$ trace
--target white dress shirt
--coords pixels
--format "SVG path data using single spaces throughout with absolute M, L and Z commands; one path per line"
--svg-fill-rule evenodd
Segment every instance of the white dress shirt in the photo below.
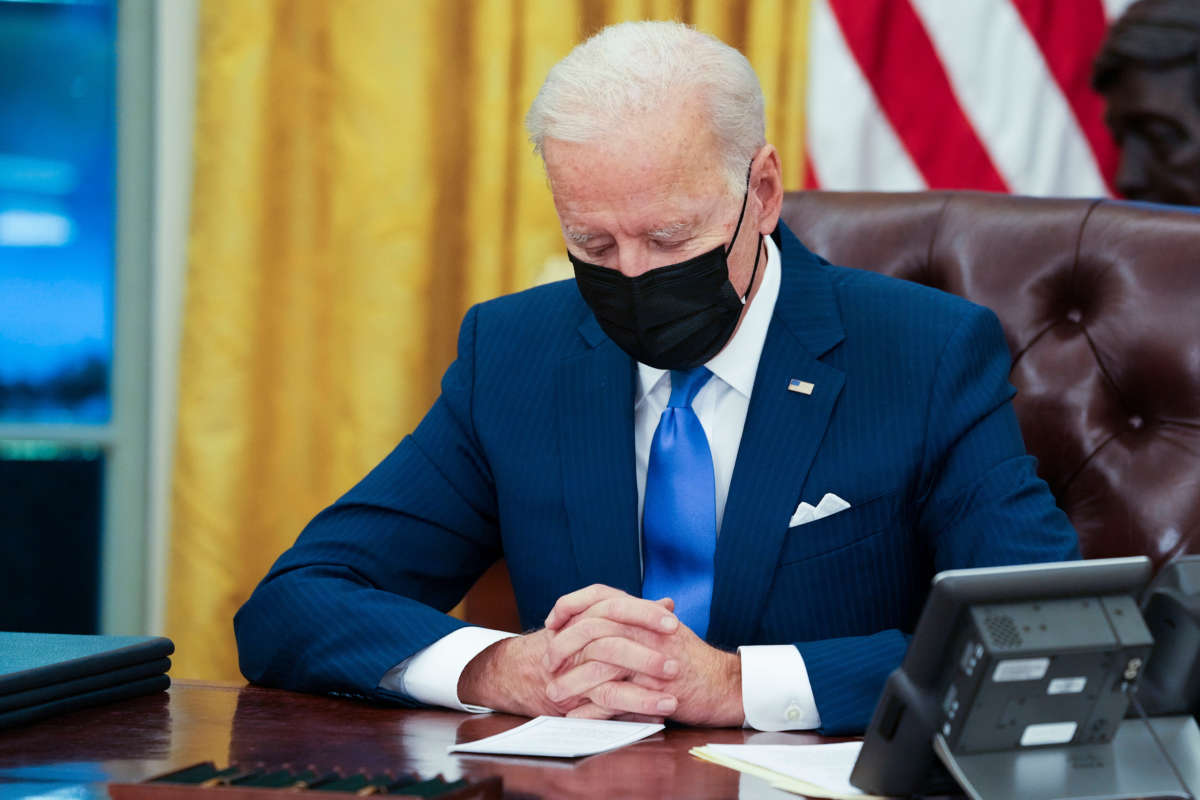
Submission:
M 719 533 L 756 373 L 781 283 L 780 255 L 774 241 L 765 236 L 766 256 L 762 281 L 730 343 L 704 365 L 714 374 L 693 399 L 692 406 L 708 439 L 714 466 L 716 522 Z M 820 721 L 803 658 L 792 644 L 740 647 L 743 706 L 747 725 L 762 731 L 819 728 Z M 475 627 L 467 627 L 452 632 L 386 673 L 379 686 L 405 694 L 420 702 L 479 713 L 488 709 L 462 704 L 457 697 L 457 682 L 467 663 L 486 647 L 513 634 Z M 634 415 L 635 456 L 639 521 L 641 517 L 650 449 L 655 430 L 670 397 L 670 373 L 639 363 Z

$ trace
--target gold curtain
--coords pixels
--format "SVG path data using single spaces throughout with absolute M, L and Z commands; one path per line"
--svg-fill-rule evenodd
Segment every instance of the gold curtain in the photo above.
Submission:
M 352 485 L 417 423 L 436 395 L 438 380 L 454 354 L 458 323 L 469 304 L 530 285 L 562 267 L 564 249 L 544 177 L 523 133 L 522 117 L 550 67 L 576 43 L 605 24 L 639 18 L 681 18 L 743 50 L 756 67 L 767 98 L 769 139 L 781 149 L 788 187 L 800 187 L 807 0 L 422 0 L 204 0 L 200 5 L 194 187 L 183 337 L 168 590 L 168 634 L 177 642 L 176 676 L 238 681 L 231 617 L 270 565 L 313 514 Z

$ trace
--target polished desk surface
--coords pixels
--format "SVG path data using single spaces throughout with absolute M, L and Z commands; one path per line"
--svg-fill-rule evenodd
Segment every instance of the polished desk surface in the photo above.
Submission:
M 447 754 L 447 746 L 501 732 L 524 722 L 522 718 L 501 714 L 477 715 L 446 711 L 385 708 L 352 701 L 252 687 L 178 680 L 168 692 L 69 714 L 0 733 L 0 798 L 36 796 L 63 798 L 105 797 L 108 782 L 134 782 L 198 762 L 293 764 L 358 771 L 415 771 L 427 777 L 441 772 L 448 779 L 502 776 L 506 797 L 736 798 L 795 797 L 769 789 L 764 782 L 688 756 L 689 748 L 708 743 L 819 743 L 821 737 L 800 733 L 771 734 L 738 729 L 671 728 L 624 749 L 580 759 L 539 759 Z

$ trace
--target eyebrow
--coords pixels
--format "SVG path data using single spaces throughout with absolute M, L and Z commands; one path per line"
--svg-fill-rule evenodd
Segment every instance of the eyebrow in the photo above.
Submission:
M 649 230 L 646 235 L 654 240 L 663 240 L 670 239 L 682 232 L 692 229 L 694 225 L 693 221 L 680 220 Z M 597 237 L 597 234 L 582 230 L 574 229 L 564 229 L 564 236 L 570 241 L 577 244 L 585 244 L 592 239 Z
M 583 244 L 593 238 L 593 234 L 578 230 L 564 229 L 564 234 L 567 239 L 575 243 Z
M 693 226 L 693 222 L 680 220 L 652 230 L 648 232 L 648 237 L 659 240 L 671 238 L 683 231 L 690 230 Z

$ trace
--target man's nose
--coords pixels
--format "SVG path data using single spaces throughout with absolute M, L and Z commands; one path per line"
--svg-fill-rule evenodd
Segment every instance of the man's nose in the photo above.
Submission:
M 1130 136 L 1125 138 L 1122 148 L 1117 172 L 1114 181 L 1118 194 L 1129 199 L 1137 199 L 1143 197 L 1148 189 L 1148 161 L 1152 157 L 1148 146 L 1138 136 Z
M 622 274 L 628 277 L 636 277 L 652 269 L 656 266 L 651 260 L 651 255 L 646 247 L 635 244 L 620 246 L 617 268 Z

